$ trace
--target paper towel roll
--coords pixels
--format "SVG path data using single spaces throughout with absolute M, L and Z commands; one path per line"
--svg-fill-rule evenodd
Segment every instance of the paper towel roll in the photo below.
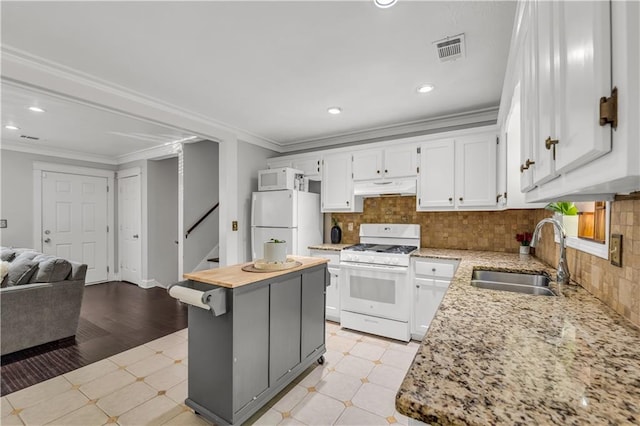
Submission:
M 210 306 L 208 304 L 202 303 L 202 298 L 203 292 L 185 287 L 179 285 L 175 285 L 169 289 L 169 294 L 173 297 L 185 303 L 208 310 L 210 310 Z

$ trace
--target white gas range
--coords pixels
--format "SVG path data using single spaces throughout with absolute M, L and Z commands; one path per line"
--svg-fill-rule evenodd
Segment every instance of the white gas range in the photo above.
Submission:
M 409 268 L 410 254 L 420 247 L 420 226 L 412 224 L 361 224 L 360 229 L 360 244 L 344 248 L 340 254 L 340 266 L 341 326 L 344 327 L 405 341 L 410 341 L 410 295 Z

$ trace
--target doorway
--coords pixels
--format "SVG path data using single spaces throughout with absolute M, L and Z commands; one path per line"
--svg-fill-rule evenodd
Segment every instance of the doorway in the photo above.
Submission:
M 142 285 L 142 273 L 141 269 L 142 261 L 142 250 L 141 219 L 142 215 L 141 206 L 141 192 L 140 169 L 136 168 L 117 172 L 118 184 L 118 223 L 119 231 L 118 235 L 119 245 L 119 272 L 121 280 L 133 283 L 138 285 Z
M 113 221 L 112 208 L 112 200 L 109 196 L 109 187 L 112 186 L 113 175 L 111 171 L 34 162 L 34 248 L 44 253 L 87 264 L 86 284 L 108 281 L 111 270 L 111 249 L 113 240 L 110 225 Z

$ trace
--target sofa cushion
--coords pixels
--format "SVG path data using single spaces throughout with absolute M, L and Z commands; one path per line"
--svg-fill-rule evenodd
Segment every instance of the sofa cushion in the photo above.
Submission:
M 70 262 L 64 259 L 51 255 L 39 255 L 33 258 L 34 261 L 38 262 L 38 267 L 36 272 L 31 279 L 31 283 L 53 282 L 62 281 L 66 279 L 71 271 L 72 268 Z
M 0 249 L 0 261 L 5 261 L 10 262 L 15 258 L 16 254 L 15 250 L 11 248 L 3 247 L 1 248 Z
M 4 288 L 8 286 L 8 274 L 2 278 L 2 280 L 0 286 L 0 288 Z
M 12 262 L 9 270 L 8 277 L 9 277 L 7 286 L 13 286 L 17 285 L 28 284 L 32 276 L 38 268 L 38 262 L 37 262 L 27 257 L 22 258 L 18 258 Z

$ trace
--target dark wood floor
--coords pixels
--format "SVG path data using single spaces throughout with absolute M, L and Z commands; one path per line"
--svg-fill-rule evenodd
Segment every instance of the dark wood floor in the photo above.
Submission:
M 77 335 L 73 338 L 47 344 L 6 355 L 1 358 L 1 396 L 5 395 L 92 363 L 187 327 L 187 308 L 175 299 L 169 296 L 165 289 L 158 288 L 142 289 L 135 285 L 124 282 L 111 282 L 102 284 L 92 285 L 85 288 Z

